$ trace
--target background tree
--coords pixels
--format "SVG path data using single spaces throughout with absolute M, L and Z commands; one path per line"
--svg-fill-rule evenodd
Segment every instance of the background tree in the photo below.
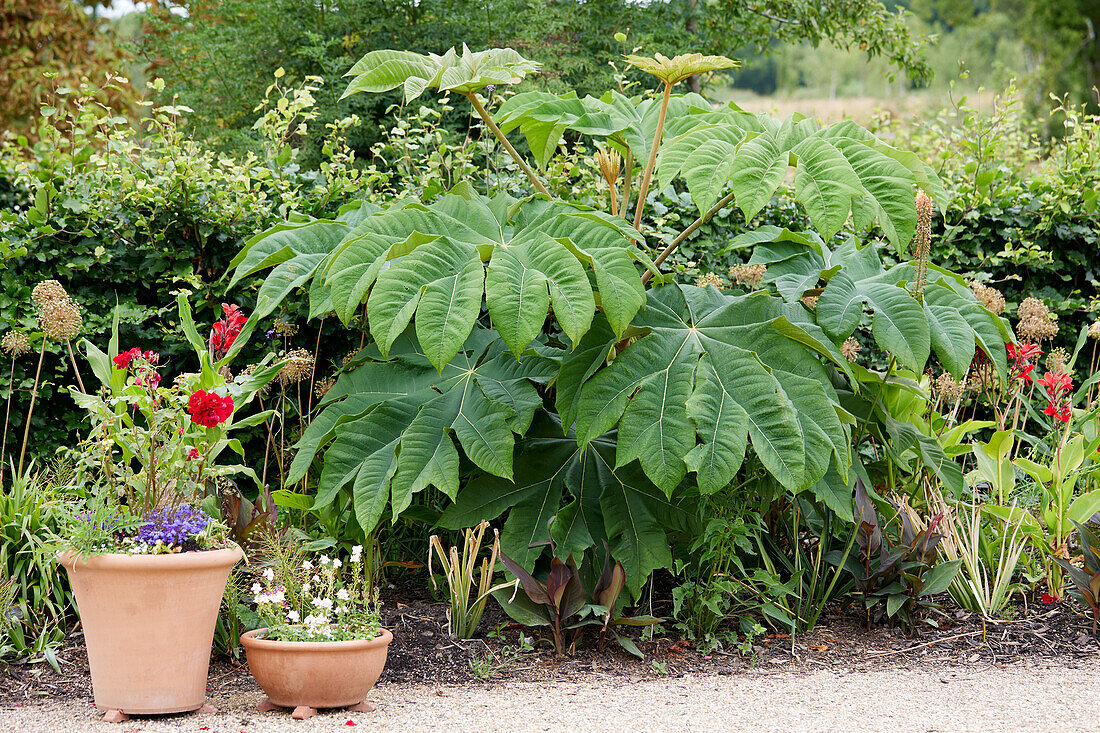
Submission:
M 104 23 L 88 13 L 84 6 L 69 0 L 4 0 L 0 5 L 0 88 L 5 91 L 0 105 L 0 127 L 12 130 L 26 131 L 36 116 L 43 95 L 55 85 L 76 87 L 84 76 L 101 85 L 107 72 L 119 70 L 124 58 L 108 34 Z M 44 73 L 54 76 L 49 85 L 44 84 Z M 120 90 L 116 90 L 116 102 L 122 102 Z

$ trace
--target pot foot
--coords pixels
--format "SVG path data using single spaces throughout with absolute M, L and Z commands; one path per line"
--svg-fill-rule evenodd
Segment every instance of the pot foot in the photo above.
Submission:
M 264 698 L 257 706 L 259 712 L 263 713 L 277 711 L 283 709 L 279 706 L 274 704 L 268 698 Z
M 130 716 L 118 709 L 111 709 L 106 712 L 102 718 L 103 722 L 112 723 L 121 723 L 129 720 Z
M 302 705 L 295 708 L 290 716 L 296 720 L 305 720 L 317 714 L 317 710 L 311 707 Z
M 347 710 L 351 712 L 362 712 L 367 713 L 377 711 L 377 706 L 373 703 L 365 699 L 364 701 L 348 707 Z

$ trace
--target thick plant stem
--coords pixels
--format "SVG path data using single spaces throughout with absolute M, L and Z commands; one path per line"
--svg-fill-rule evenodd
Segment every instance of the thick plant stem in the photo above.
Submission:
M 87 393 L 78 368 L 74 353 L 71 346 L 71 341 L 66 340 L 66 345 L 77 382 L 79 388 L 82 393 L 87 394 Z
M 658 120 L 647 164 L 640 185 L 633 223 L 634 228 L 639 229 L 651 179 L 660 145 L 672 88 L 671 84 L 665 83 Z
M 500 129 L 492 119 L 489 113 L 477 98 L 475 93 L 470 93 L 466 95 L 474 109 L 489 128 L 497 139 L 505 148 L 513 159 L 524 172 L 537 190 L 546 196 L 552 197 L 549 191 L 522 157 L 514 148 Z
M 731 191 L 676 237 L 658 256 L 655 260 L 655 265 L 659 267 L 675 249 L 687 239 L 694 232 L 722 209 L 729 205 L 734 200 L 734 193 Z M 642 276 L 642 282 L 646 284 L 653 275 L 652 271 L 647 270 Z
M 32 416 L 37 394 L 42 366 L 43 365 L 46 342 L 45 336 L 43 337 L 38 364 L 36 369 L 36 373 L 27 414 L 19 461 L 16 476 L 22 476 L 22 469 L 24 464 L 25 454 L 28 442 Z

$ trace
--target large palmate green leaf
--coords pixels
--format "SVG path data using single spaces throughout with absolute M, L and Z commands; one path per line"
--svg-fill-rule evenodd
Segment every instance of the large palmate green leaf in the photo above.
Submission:
M 614 344 L 596 327 L 565 360 L 558 382 L 558 408 L 567 425 L 575 420 L 578 439 L 583 446 L 618 424 L 617 465 L 625 465 L 636 459 L 654 483 L 669 495 L 689 470 L 694 471 L 701 491 L 711 494 L 730 483 L 740 467 L 749 443 L 765 468 L 792 491 L 812 486 L 824 475 L 833 460 L 845 477 L 849 460 L 846 430 L 837 411 L 837 399 L 821 356 L 839 364 L 842 360 L 824 334 L 799 310 L 765 293 L 731 298 L 711 288 L 666 286 L 650 290 L 646 308 L 632 324 L 642 336 L 623 350 L 607 368 L 599 368 Z M 570 391 L 580 384 L 580 397 L 572 401 Z
M 353 77 L 341 98 L 360 92 L 382 92 L 401 87 L 404 91 L 406 101 L 411 101 L 429 88 L 465 94 L 474 93 L 490 85 L 517 84 L 529 73 L 536 71 L 539 67 L 538 63 L 523 58 L 518 52 L 508 48 L 496 48 L 472 53 L 464 44 L 460 54 L 453 47 L 442 55 L 424 54 L 395 50 L 379 50 L 368 52 L 344 76 Z
M 496 333 L 479 327 L 467 340 L 456 357 L 439 372 L 407 337 L 398 341 L 387 360 L 369 360 L 340 375 L 320 412 L 295 446 L 297 453 L 289 471 L 288 484 L 303 478 L 318 452 L 327 445 L 315 506 L 328 506 L 343 492 L 349 492 L 357 521 L 365 531 L 371 531 L 388 509 L 394 521 L 409 506 L 415 494 L 432 485 L 453 499 L 459 490 L 459 448 L 481 471 L 511 479 L 514 433 L 524 433 L 542 402 L 533 384 L 550 380 L 558 369 L 553 353 L 544 349 L 524 352 L 520 362 L 506 351 Z
M 921 373 L 933 351 L 945 368 L 960 379 L 969 368 L 976 348 L 988 355 L 1003 378 L 1006 367 L 1004 344 L 1012 336 L 1003 320 L 982 307 L 962 280 L 951 274 L 930 266 L 921 299 L 912 293 L 913 268 L 908 262 L 886 269 L 875 246 L 860 246 L 852 239 L 830 251 L 819 241 L 774 228 L 759 236 L 750 263 L 768 265 L 765 280 L 773 284 L 786 300 L 793 302 L 826 281 L 816 305 L 817 324 L 836 341 L 843 340 L 861 326 L 869 325 L 877 345 L 897 357 L 899 364 Z
M 644 160 L 648 154 L 656 131 L 660 110 L 660 100 L 651 98 L 635 100 L 615 91 L 609 92 L 598 98 L 593 96 L 578 97 L 572 93 L 559 96 L 540 91 L 520 93 L 506 100 L 496 112 L 494 119 L 505 133 L 518 128 L 524 135 L 540 167 L 545 167 L 554 153 L 566 130 L 603 139 L 622 154 L 629 152 L 638 160 Z M 697 93 L 672 96 L 666 114 L 666 129 L 676 129 L 676 120 L 684 116 L 708 111 L 711 105 Z
M 529 570 L 544 550 L 542 544 L 550 535 L 560 556 L 580 556 L 586 550 L 608 541 L 613 557 L 624 565 L 627 586 L 636 597 L 652 570 L 672 567 L 667 531 L 688 527 L 692 515 L 681 506 L 682 500 L 671 502 L 647 478 L 636 462 L 616 469 L 614 462 L 615 433 L 604 435 L 579 448 L 573 433 L 563 434 L 561 424 L 551 415 L 543 414 L 516 448 L 514 481 L 486 474 L 475 478 L 461 490 L 455 503 L 442 514 L 440 525 L 454 529 L 472 526 L 508 512 L 501 536 L 502 550 Z
M 495 326 L 512 351 L 518 355 L 539 334 L 550 310 L 567 336 L 575 342 L 587 331 L 598 304 L 618 333 L 622 333 L 645 300 L 636 262 L 649 262 L 631 240 L 641 236 L 620 219 L 586 208 L 538 199 L 519 202 L 502 195 L 489 200 L 464 185 L 430 205 L 412 204 L 395 207 L 364 218 L 333 254 L 321 277 L 330 290 L 333 307 L 339 317 L 348 321 L 366 300 L 371 332 L 384 353 L 413 318 L 425 354 L 439 368 L 455 354 L 479 316 L 482 293 Z M 595 294 L 586 273 L 591 270 L 597 286 Z

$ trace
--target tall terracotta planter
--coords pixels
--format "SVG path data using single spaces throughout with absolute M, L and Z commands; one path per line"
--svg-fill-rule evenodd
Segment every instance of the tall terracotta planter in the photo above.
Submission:
M 243 558 L 243 552 L 236 548 L 163 555 L 104 554 L 83 559 L 75 552 L 62 552 L 58 561 L 67 569 L 83 626 L 96 706 L 123 720 L 126 714 L 154 714 L 193 711 L 204 706 L 211 648 L 220 603 L 231 568 Z
M 268 697 L 260 706 L 261 712 L 283 708 L 294 708 L 293 717 L 300 719 L 311 717 L 320 708 L 346 707 L 353 710 L 366 712 L 375 709 L 365 698 L 383 671 L 393 634 L 383 628 L 379 636 L 368 640 L 309 642 L 266 640 L 260 637 L 266 629 L 259 629 L 242 634 L 241 642 L 245 649 L 250 672 Z

